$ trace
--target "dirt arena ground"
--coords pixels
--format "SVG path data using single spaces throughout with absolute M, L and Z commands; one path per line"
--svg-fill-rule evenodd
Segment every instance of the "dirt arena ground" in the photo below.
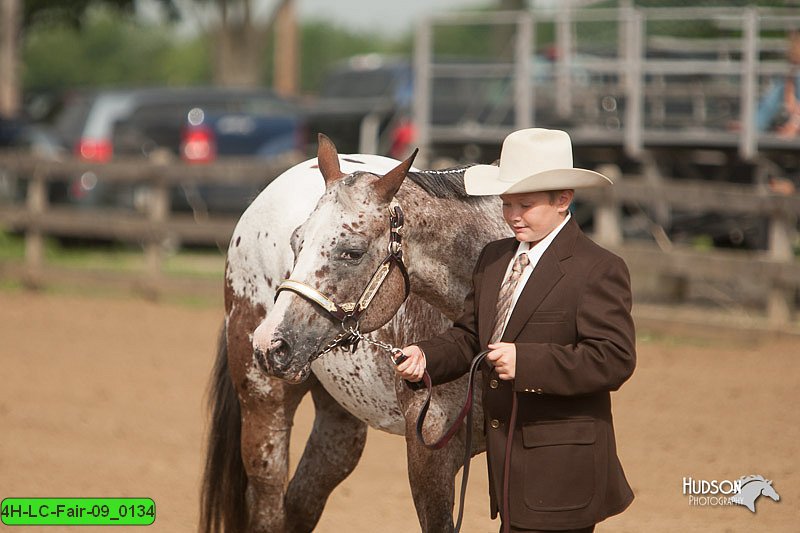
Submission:
M 147 531 L 182 532 L 196 529 L 198 492 L 206 418 L 204 399 L 222 308 L 158 304 L 132 299 L 39 294 L 0 290 L 0 498 L 31 496 L 147 496 L 157 503 L 157 520 Z M 598 525 L 597 532 L 800 532 L 800 408 L 800 341 L 796 338 L 749 340 L 744 334 L 712 341 L 696 336 L 639 333 L 639 366 L 634 376 L 614 397 L 620 455 L 638 498 L 627 512 Z M 418 532 L 407 482 L 402 439 L 372 431 L 360 467 L 332 495 L 317 532 Z M 759 498 L 755 515 L 744 507 L 691 507 L 682 491 L 682 479 L 736 479 L 745 474 L 761 474 L 771 480 L 782 501 Z M 499 524 L 489 520 L 483 457 L 474 459 L 464 531 L 496 532 Z M 293 458 L 300 453 L 314 414 L 305 402 L 296 421 Z M 36 528 L 0 526 L 3 531 L 32 531 Z

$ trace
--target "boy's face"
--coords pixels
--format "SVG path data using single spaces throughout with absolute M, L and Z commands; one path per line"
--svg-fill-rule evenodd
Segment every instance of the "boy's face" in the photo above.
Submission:
M 551 193 L 545 192 L 506 194 L 500 196 L 503 203 L 503 217 L 514 233 L 517 241 L 536 243 L 545 237 L 563 221 L 575 192 L 571 190 L 565 190 L 554 193 L 555 198 L 551 200 Z

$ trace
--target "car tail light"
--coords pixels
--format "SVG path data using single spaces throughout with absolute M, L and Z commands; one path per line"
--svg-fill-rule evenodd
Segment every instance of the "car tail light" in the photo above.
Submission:
M 410 148 L 416 137 L 417 133 L 412 121 L 405 119 L 400 122 L 391 133 L 392 142 L 389 152 L 390 156 L 400 160 L 405 159 L 408 155 Z
M 107 139 L 100 139 L 82 138 L 76 146 L 76 155 L 84 160 L 98 162 L 108 162 L 112 157 L 113 153 L 113 149 L 111 141 Z
M 202 125 L 198 126 L 184 128 L 181 149 L 182 158 L 187 162 L 192 163 L 211 163 L 216 157 L 216 146 L 213 132 L 207 126 Z

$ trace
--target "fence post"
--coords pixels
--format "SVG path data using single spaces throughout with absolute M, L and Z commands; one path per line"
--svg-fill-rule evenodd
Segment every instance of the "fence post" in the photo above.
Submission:
M 168 218 L 170 206 L 169 190 L 166 182 L 161 174 L 151 176 L 150 195 L 147 214 L 150 224 L 150 230 L 148 238 L 144 245 L 145 249 L 145 279 L 141 289 L 145 297 L 155 299 L 159 296 L 163 282 L 164 245 L 166 223 Z
M 786 263 L 792 262 L 793 258 L 792 236 L 794 231 L 794 220 L 790 213 L 783 209 L 778 209 L 770 217 L 768 256 L 771 260 Z M 785 287 L 781 281 L 773 278 L 770 283 L 767 305 L 767 317 L 772 326 L 785 326 L 791 321 L 793 305 L 793 287 Z
M 424 19 L 417 28 L 414 38 L 414 66 L 413 103 L 412 107 L 413 119 L 416 135 L 415 142 L 420 151 L 416 159 L 417 165 L 425 169 L 431 157 L 431 140 L 430 135 L 431 113 L 432 69 L 432 27 L 433 23 L 431 19 Z
M 739 154 L 745 160 L 752 160 L 757 155 L 757 136 L 755 120 L 756 110 L 756 101 L 758 97 L 759 33 L 759 21 L 757 9 L 751 7 L 745 9 L 742 37 L 743 41 L 742 74 L 740 97 L 741 101 L 740 112 L 741 133 L 738 146 Z
M 557 48 L 555 76 L 556 84 L 556 110 L 559 118 L 566 118 L 572 116 L 572 70 L 571 66 L 573 51 L 572 46 L 573 42 L 571 12 L 572 7 L 567 2 L 562 2 L 556 15 L 556 36 Z
M 644 18 L 641 12 L 633 7 L 624 11 L 626 15 L 626 56 L 625 60 L 627 72 L 625 90 L 626 100 L 625 104 L 623 130 L 623 142 L 626 154 L 633 158 L 639 158 L 643 145 L 643 109 L 644 103 L 643 88 L 643 60 L 645 44 L 644 37 L 645 27 Z
M 598 243 L 611 247 L 615 247 L 623 244 L 623 237 L 620 208 L 614 188 L 621 186 L 622 174 L 620 167 L 613 164 L 606 164 L 596 168 L 598 172 L 610 178 L 615 183 L 614 187 L 603 187 L 600 199 L 596 205 L 594 213 L 595 223 L 595 238 Z
M 381 117 L 379 112 L 375 111 L 371 111 L 364 116 L 360 123 L 359 140 L 359 153 L 366 154 L 378 154 L 380 131 L 380 127 Z
M 33 172 L 28 185 L 26 204 L 29 220 L 25 233 L 25 272 L 23 284 L 29 288 L 39 288 L 42 283 L 44 260 L 44 236 L 41 226 L 41 217 L 47 209 L 48 200 L 45 175 L 40 165 L 34 165 Z
M 531 60 L 533 54 L 534 30 L 532 17 L 530 13 L 526 11 L 519 13 L 515 42 L 514 91 L 515 127 L 519 129 L 529 128 L 535 121 L 534 112 L 535 104 L 534 84 L 532 83 Z

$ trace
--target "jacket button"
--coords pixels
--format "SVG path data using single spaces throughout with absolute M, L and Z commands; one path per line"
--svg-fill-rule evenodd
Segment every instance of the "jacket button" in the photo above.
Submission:
M 500 424 L 499 420 L 495 419 L 490 420 L 490 424 L 491 428 L 496 429 L 500 426 Z
M 498 380 L 494 379 L 491 379 L 489 383 L 490 388 L 494 389 L 498 388 L 499 383 Z

